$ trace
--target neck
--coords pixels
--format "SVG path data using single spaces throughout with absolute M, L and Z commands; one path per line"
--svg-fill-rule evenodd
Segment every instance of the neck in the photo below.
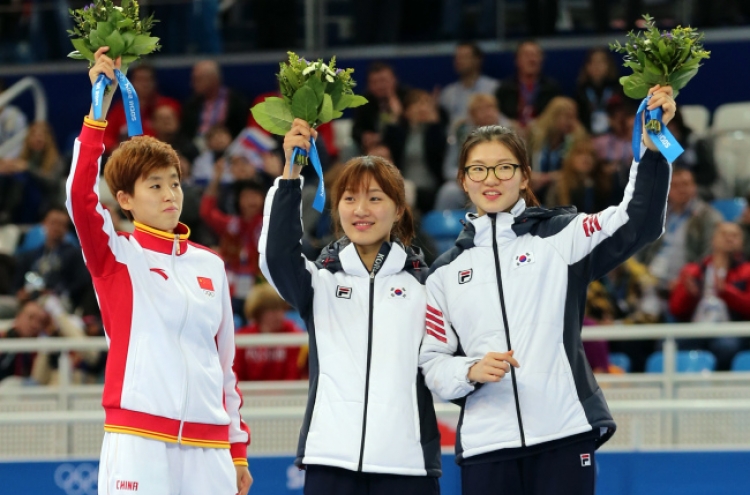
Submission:
M 536 83 L 538 79 L 538 74 L 528 73 L 526 74 L 519 74 L 519 80 L 522 84 L 526 85 L 530 85 Z
M 376 259 L 382 243 L 365 246 L 356 244 L 355 246 L 360 257 L 360 258 L 368 271 L 372 271 L 374 263 Z
M 460 78 L 461 83 L 466 87 L 473 87 L 480 75 L 480 74 L 477 70 L 476 72 L 472 72 L 462 75 Z
M 720 252 L 716 252 L 712 255 L 712 259 L 711 261 L 712 265 L 716 268 L 728 268 L 730 263 L 731 257 L 731 253 Z
M 205 98 L 208 102 L 217 98 L 221 87 L 222 86 L 218 85 L 208 90 L 205 94 Z

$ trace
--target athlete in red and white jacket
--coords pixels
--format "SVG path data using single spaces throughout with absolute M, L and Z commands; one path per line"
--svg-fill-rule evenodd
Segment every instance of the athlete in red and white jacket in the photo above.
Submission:
M 246 452 L 250 434 L 239 413 L 242 401 L 232 367 L 235 352 L 233 318 L 224 263 L 218 255 L 188 240 L 189 229 L 178 221 L 182 203 L 179 162 L 173 148 L 150 137 L 136 137 L 120 146 L 107 163 L 106 178 L 123 211 L 135 221 L 136 229 L 132 235 L 116 232 L 109 214 L 99 202 L 99 171 L 106 121 L 95 121 L 90 114 L 75 145 L 72 167 L 67 183 L 67 207 L 80 239 L 83 253 L 97 293 L 109 347 L 103 398 L 106 413 L 105 436 L 100 468 L 100 493 L 116 493 L 119 487 L 138 482 L 139 491 L 156 494 L 246 493 L 252 481 L 247 466 Z M 115 63 L 100 51 L 90 74 L 92 83 L 101 72 L 111 77 Z M 104 116 L 115 90 L 104 101 Z

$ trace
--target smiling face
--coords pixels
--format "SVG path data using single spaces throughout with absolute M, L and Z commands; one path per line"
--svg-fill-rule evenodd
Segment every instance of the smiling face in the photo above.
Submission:
M 491 170 L 488 171 L 487 178 L 479 183 L 469 178 L 468 174 L 464 174 L 462 182 L 463 187 L 476 207 L 478 215 L 508 211 L 518 202 L 522 190 L 528 188 L 528 179 L 524 177 L 522 170 L 518 167 L 510 180 L 499 180 Z M 506 164 L 519 164 L 518 158 L 511 152 L 509 148 L 497 141 L 487 141 L 476 144 L 468 153 L 466 161 L 462 166 L 469 167 L 476 165 L 490 167 Z
M 135 183 L 132 195 L 122 191 L 118 191 L 117 196 L 118 203 L 122 209 L 130 212 L 133 216 L 134 220 L 153 228 L 172 233 L 178 223 L 183 203 L 183 192 L 180 185 L 180 180 L 176 167 L 166 167 L 153 170 L 144 177 L 138 178 Z
M 366 248 L 373 247 L 377 248 L 384 242 L 390 240 L 391 230 L 401 214 L 393 200 L 383 190 L 381 185 L 372 177 L 369 181 L 363 182 L 364 186 L 361 190 L 345 189 L 338 204 L 338 214 L 342 228 L 346 236 L 356 245 Z

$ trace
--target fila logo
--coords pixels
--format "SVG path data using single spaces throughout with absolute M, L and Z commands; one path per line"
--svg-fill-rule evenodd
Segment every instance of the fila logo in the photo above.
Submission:
M 168 280 L 168 277 L 165 271 L 165 269 L 157 268 L 152 268 L 149 270 L 161 276 L 166 280 Z
M 353 288 L 341 286 L 337 286 L 336 295 L 337 298 L 350 299 L 351 299 L 352 289 Z
M 406 299 L 407 295 L 406 288 L 400 287 L 392 287 L 390 290 L 390 297 L 393 298 Z
M 198 285 L 203 291 L 205 295 L 212 298 L 215 296 L 215 292 L 213 284 L 212 279 L 205 277 L 197 277 Z
M 459 284 L 464 284 L 470 282 L 472 278 L 473 274 L 473 269 L 469 269 L 467 270 L 463 270 L 459 271 L 458 276 L 458 280 Z
M 583 454 L 580 454 L 581 464 L 582 467 L 590 467 L 591 465 L 591 454 L 587 453 Z
M 119 491 L 138 491 L 138 481 L 127 481 L 117 480 L 115 489 Z
M 601 230 L 601 225 L 599 221 L 599 214 L 594 215 L 590 215 L 584 218 L 582 225 L 585 233 L 586 237 L 591 237 L 595 233 Z

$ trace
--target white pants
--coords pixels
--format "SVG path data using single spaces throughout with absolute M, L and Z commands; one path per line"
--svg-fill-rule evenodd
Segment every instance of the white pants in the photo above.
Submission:
M 229 449 L 201 448 L 168 443 L 132 435 L 105 432 L 100 459 L 98 482 L 98 495 L 210 495 L 237 495 L 236 470 L 233 464 Z

